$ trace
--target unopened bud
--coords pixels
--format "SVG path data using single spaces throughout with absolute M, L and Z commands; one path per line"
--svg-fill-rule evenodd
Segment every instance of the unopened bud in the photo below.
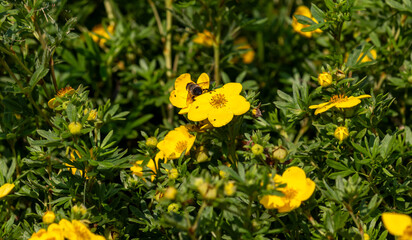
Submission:
M 48 224 L 50 224 L 54 222 L 55 220 L 55 215 L 53 211 L 46 211 L 42 218 L 43 222 L 43 223 Z
M 150 147 L 151 148 L 155 148 L 157 146 L 158 142 L 156 137 L 149 137 L 146 141 L 146 146 Z
M 287 154 L 288 156 L 288 151 L 283 146 L 279 146 L 275 148 L 272 154 L 272 157 L 276 160 L 277 160 L 281 163 L 285 162 L 286 160 Z
M 318 80 L 319 84 L 323 87 L 327 87 L 327 86 L 331 85 L 332 81 L 332 77 L 328 72 L 324 72 L 320 74 L 319 73 Z
M 78 122 L 71 122 L 68 126 L 68 128 L 71 134 L 76 135 L 80 134 L 82 129 L 82 124 Z
M 336 138 L 340 141 L 342 141 L 346 139 L 347 137 L 348 139 L 349 133 L 348 128 L 344 126 L 339 126 L 341 127 L 337 127 L 334 133 L 335 138 Z
M 264 149 L 261 145 L 257 144 L 254 144 L 251 148 L 252 153 L 255 155 L 259 155 L 263 153 Z

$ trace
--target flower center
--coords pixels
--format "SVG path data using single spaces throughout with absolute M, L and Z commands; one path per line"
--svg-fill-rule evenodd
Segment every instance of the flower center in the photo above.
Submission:
M 226 99 L 224 94 L 219 93 L 212 96 L 212 98 L 210 102 L 211 105 L 215 108 L 221 108 L 225 107 L 227 102 L 229 101 Z
M 187 147 L 187 141 L 180 141 L 178 142 L 177 143 L 175 149 L 177 153 L 182 153 Z
M 344 102 L 348 100 L 348 97 L 343 94 L 339 94 L 341 95 L 336 95 L 332 96 L 329 102 L 333 103 Z
M 401 238 L 399 239 L 403 240 L 412 239 L 412 225 L 408 225 L 410 226 L 407 226 Z
M 294 189 L 289 187 L 289 189 L 287 186 L 281 191 L 286 195 L 284 196 L 285 200 L 289 200 L 289 201 L 293 199 L 294 199 L 297 194 L 297 191 Z

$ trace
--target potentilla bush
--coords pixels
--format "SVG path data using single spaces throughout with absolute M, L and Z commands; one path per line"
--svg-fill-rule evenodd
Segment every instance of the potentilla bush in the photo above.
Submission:
M 75 1 L 37 0 L 33 1 L 1 1 L 0 50 L 0 239 L 36 239 L 40 240 L 83 239 L 412 239 L 412 134 L 411 130 L 412 36 L 411 1 L 356 1 L 352 0 L 296 1 L 175 1 L 171 0 L 125 1 Z

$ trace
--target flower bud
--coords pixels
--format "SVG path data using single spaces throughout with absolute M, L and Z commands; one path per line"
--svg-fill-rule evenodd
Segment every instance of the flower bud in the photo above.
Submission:
M 177 203 L 173 203 L 168 206 L 168 210 L 169 214 L 171 212 L 178 212 L 178 211 L 180 207 Z
M 87 209 L 83 205 L 79 206 L 75 205 L 76 206 L 73 206 L 71 210 L 74 215 L 82 216 L 86 214 L 87 213 Z
M 370 240 L 370 236 L 366 233 L 363 234 L 364 240 Z
M 224 189 L 224 194 L 227 196 L 231 196 L 236 192 L 236 188 L 235 183 L 234 181 L 230 181 L 226 183 L 225 182 Z
M 96 120 L 97 116 L 97 111 L 94 109 L 90 110 L 90 113 L 88 109 L 86 109 L 85 108 L 84 113 L 86 116 L 88 113 L 87 121 L 92 121 Z
M 343 79 L 347 76 L 346 75 L 342 70 L 337 70 L 335 76 L 336 74 L 336 77 L 338 81 Z
M 156 147 L 158 143 L 157 138 L 155 137 L 149 137 L 146 141 L 146 146 L 152 148 L 156 148 Z
M 177 169 L 176 168 L 172 168 L 169 172 L 168 170 L 168 177 L 171 179 L 175 179 L 177 178 L 179 174 Z
M 336 138 L 340 141 L 342 141 L 346 139 L 347 137 L 348 139 L 349 133 L 348 128 L 344 126 L 340 126 L 338 127 L 337 127 L 334 133 L 335 138 Z
M 48 224 L 50 224 L 54 222 L 55 220 L 55 215 L 53 211 L 46 211 L 42 218 L 43 222 L 43 223 Z
M 261 145 L 257 144 L 254 144 L 251 149 L 252 153 L 255 155 L 259 155 L 263 153 L 264 149 Z
M 209 161 L 209 156 L 208 156 L 206 148 L 204 146 L 200 146 L 198 149 L 196 156 L 197 163 L 199 163 Z
M 76 135 L 80 134 L 80 133 L 82 129 L 82 124 L 78 122 L 71 122 L 68 126 L 69 130 L 71 134 Z
M 331 85 L 332 81 L 332 77 L 328 72 L 324 72 L 320 74 L 319 73 L 318 80 L 319 84 L 323 87 L 327 87 L 327 86 Z
M 165 192 L 164 195 L 165 198 L 170 200 L 174 200 L 176 196 L 177 192 L 176 188 L 172 187 L 168 187 Z
M 197 187 L 199 188 L 197 188 L 199 192 L 202 196 L 203 198 L 211 200 L 215 199 L 217 195 L 217 191 L 216 187 L 213 186 L 206 182 L 203 182 L 202 184 Z
M 288 154 L 288 153 L 287 149 L 282 146 L 279 146 L 275 148 L 272 154 L 272 157 L 276 160 L 277 160 L 281 163 L 285 162 L 286 158 Z
M 410 84 L 412 84 L 412 75 L 407 78 L 409 79 L 407 79 Z
M 227 178 L 228 177 L 228 173 L 224 171 L 220 170 L 219 173 L 220 177 L 223 178 Z

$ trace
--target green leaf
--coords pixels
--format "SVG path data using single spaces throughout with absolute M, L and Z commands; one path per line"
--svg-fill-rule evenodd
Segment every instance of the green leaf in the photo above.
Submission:
M 338 162 L 333 160 L 327 159 L 326 162 L 327 165 L 335 169 L 340 170 L 348 170 L 349 168 Z
M 49 70 L 50 69 L 45 68 L 42 66 L 40 66 L 33 74 L 30 79 L 29 84 L 29 85 L 31 88 L 32 91 L 36 85 L 39 81 L 45 77 Z
M 323 23 L 314 24 L 308 27 L 301 29 L 302 32 L 309 32 L 314 31 L 319 28 L 320 28 L 326 24 L 322 22 Z
M 300 23 L 306 25 L 311 25 L 316 24 L 312 19 L 302 15 L 294 15 L 298 21 Z
M 323 23 L 324 21 L 324 19 L 325 13 L 320 9 L 313 3 L 311 5 L 311 10 L 312 16 L 316 19 L 318 23 Z

